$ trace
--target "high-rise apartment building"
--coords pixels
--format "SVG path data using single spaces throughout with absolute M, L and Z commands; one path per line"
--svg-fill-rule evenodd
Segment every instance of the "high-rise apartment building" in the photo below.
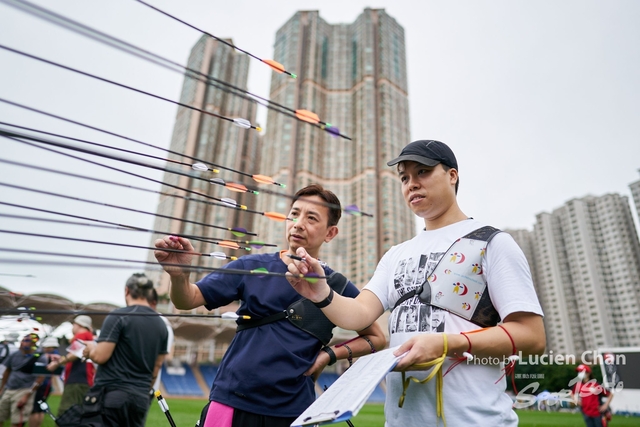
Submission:
M 344 215 L 339 225 L 340 234 L 319 254 L 331 267 L 346 274 L 353 282 L 361 286 L 367 282 L 384 252 L 392 246 L 415 235 L 415 218 L 403 201 L 395 169 L 386 166 L 386 162 L 395 157 L 410 139 L 404 29 L 383 10 L 366 9 L 352 24 L 329 24 L 315 11 L 299 11 L 277 31 L 273 58 L 298 74 L 297 80 L 274 72 L 271 80 L 270 99 L 293 109 L 313 110 L 324 121 L 338 127 L 340 132 L 351 137 L 351 141 L 334 136 L 308 124 L 269 110 L 260 171 L 287 185 L 290 193 L 310 183 L 320 183 L 338 195 L 344 205 L 356 204 L 362 211 L 373 214 L 373 218 Z M 259 218 L 257 227 L 268 241 L 284 245 L 284 227 L 275 226 L 264 218 Z M 258 202 L 258 210 L 287 213 L 291 200 L 280 197 L 261 197 Z
M 536 216 L 534 254 L 535 275 L 538 293 L 544 310 L 548 349 L 558 353 L 579 355 L 584 351 L 591 351 L 601 347 L 620 347 L 640 345 L 640 245 L 627 198 L 613 193 L 598 197 L 590 196 L 571 200 L 551 213 L 541 213 Z
M 534 233 L 532 231 L 524 229 L 505 229 L 504 231 L 510 234 L 515 241 L 522 250 L 530 266 L 531 273 L 533 282 L 537 292 L 539 293 L 537 286 L 538 282 L 536 275 L 535 246 L 536 242 Z
M 631 191 L 632 197 L 634 201 L 636 210 L 636 213 L 640 219 L 640 180 L 630 183 L 629 187 Z M 640 172 L 640 169 L 637 171 Z
M 323 260 L 359 285 L 365 284 L 373 273 L 379 259 L 392 245 L 415 235 L 415 217 L 404 203 L 396 170 L 385 165 L 410 141 L 404 29 L 383 10 L 366 9 L 353 23 L 332 25 L 321 19 L 317 11 L 297 12 L 276 34 L 274 59 L 298 75 L 297 79 L 273 72 L 269 99 L 290 108 L 311 110 L 353 139 L 336 138 L 319 128 L 273 111 L 268 110 L 266 132 L 259 146 L 257 132 L 236 127 L 228 122 L 182 107 L 178 111 L 170 149 L 235 169 L 272 176 L 277 182 L 286 183 L 289 195 L 309 183 L 319 183 L 337 194 L 344 206 L 354 204 L 363 212 L 371 213 L 374 217 L 342 215 L 339 234 L 321 254 Z M 158 214 L 229 227 L 241 226 L 259 233 L 259 240 L 286 247 L 283 223 L 273 222 L 265 217 L 163 196 L 158 204 Z M 202 37 L 192 49 L 187 66 L 238 87 L 246 87 L 249 58 L 210 38 Z M 255 105 L 217 88 L 186 77 L 180 102 L 230 117 L 241 117 L 255 122 Z M 263 193 L 258 196 L 236 193 L 187 177 L 166 174 L 163 182 L 217 197 L 241 196 L 238 201 L 258 211 L 288 213 L 291 202 L 290 198 Z M 214 326 L 200 331 L 214 334 L 208 343 L 176 342 L 176 357 L 207 359 L 220 356 L 233 333 L 232 328 Z M 155 229 L 204 236 L 222 236 L 222 232 L 191 223 L 183 223 L 157 217 Z M 159 293 L 168 290 L 168 275 L 156 275 L 160 283 Z M 195 241 L 197 251 L 208 252 L 217 250 Z M 226 174 L 223 179 L 243 182 L 242 177 Z M 174 188 L 164 185 L 162 191 L 175 192 Z M 205 265 L 211 265 L 211 258 L 205 258 Z
M 173 152 L 181 153 L 215 164 L 242 171 L 254 171 L 261 154 L 258 149 L 259 135 L 255 130 L 241 128 L 223 119 L 184 107 L 178 107 L 170 148 Z M 207 237 L 213 240 L 221 240 L 235 238 L 227 231 L 208 227 L 199 224 L 212 224 L 224 227 L 243 227 L 252 231 L 254 215 L 221 206 L 161 195 L 156 214 L 186 219 L 191 222 L 181 222 L 157 215 L 155 223 L 156 230 Z M 188 60 L 187 67 L 221 81 L 246 90 L 250 58 L 228 46 L 207 36 L 203 36 L 193 47 Z M 183 84 L 180 102 L 221 116 L 246 119 L 254 124 L 256 117 L 256 104 L 234 95 L 218 83 L 209 84 L 194 78 L 187 71 Z M 229 197 L 253 209 L 256 197 L 245 193 L 233 193 L 221 186 L 187 176 L 165 173 L 163 180 L 162 192 L 176 194 L 196 199 L 203 199 L 196 194 L 176 190 L 175 186 L 220 199 Z M 183 167 L 183 171 L 198 174 L 205 178 L 220 178 L 226 181 L 241 182 L 255 184 L 255 182 L 235 173 L 220 169 L 220 175 L 209 172 L 197 172 Z M 221 247 L 195 240 L 191 241 L 197 251 L 205 252 L 224 251 Z M 195 258 L 193 264 L 218 267 L 222 265 L 220 261 L 207 257 Z M 157 274 L 153 277 L 160 283 L 159 293 L 167 292 L 169 276 Z M 193 161 L 171 153 L 168 158 L 193 163 Z M 150 260 L 156 261 L 151 253 Z M 193 273 L 192 280 L 198 279 Z M 169 167 L 179 168 L 168 163 Z

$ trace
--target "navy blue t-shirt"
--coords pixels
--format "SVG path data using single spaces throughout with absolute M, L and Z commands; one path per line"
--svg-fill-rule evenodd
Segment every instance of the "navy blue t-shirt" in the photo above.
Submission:
M 258 414 L 282 417 L 296 417 L 315 401 L 314 379 L 303 375 L 315 361 L 322 344 L 317 338 L 301 330 L 285 319 L 261 326 L 242 330 L 236 334 L 224 356 L 213 383 L 210 395 L 211 400 L 239 409 Z M 302 298 L 284 277 L 225 274 L 213 272 L 197 283 L 209 310 L 241 300 L 238 315 L 248 315 L 255 319 L 262 318 L 281 311 Z M 225 268 L 251 270 L 263 267 L 270 272 L 287 273 L 287 266 L 280 258 L 279 253 L 245 256 L 226 265 Z M 360 293 L 350 281 L 342 295 L 354 297 Z M 326 275 L 333 271 L 325 266 Z

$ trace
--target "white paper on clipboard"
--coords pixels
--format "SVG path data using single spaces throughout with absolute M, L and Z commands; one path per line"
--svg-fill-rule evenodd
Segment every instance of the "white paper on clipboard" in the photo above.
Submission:
M 80 359 L 83 359 L 83 351 L 86 346 L 86 345 L 82 343 L 78 340 L 75 340 L 67 347 L 66 352 L 72 354 Z
M 343 374 L 310 406 L 292 423 L 291 427 L 342 422 L 356 415 L 388 372 L 392 370 L 402 356 L 394 356 L 393 352 L 399 347 L 395 347 L 361 357 Z

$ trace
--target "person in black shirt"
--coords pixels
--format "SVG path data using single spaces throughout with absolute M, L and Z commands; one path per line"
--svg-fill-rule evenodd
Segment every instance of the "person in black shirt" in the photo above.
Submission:
M 83 352 L 84 357 L 91 359 L 99 365 L 95 378 L 95 383 L 90 393 L 104 389 L 102 419 L 105 426 L 119 426 L 142 427 L 149 400 L 148 395 L 167 352 L 167 328 L 163 322 L 147 302 L 149 293 L 153 288 L 153 283 L 143 274 L 136 273 L 126 282 L 125 295 L 127 307 L 114 310 L 104 321 L 97 343 L 89 342 Z M 126 313 L 148 313 L 150 316 L 127 316 Z

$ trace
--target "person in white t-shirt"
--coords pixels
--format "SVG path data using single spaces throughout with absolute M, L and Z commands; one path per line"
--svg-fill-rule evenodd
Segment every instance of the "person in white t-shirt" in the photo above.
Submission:
M 406 353 L 388 376 L 385 409 L 386 426 L 435 426 L 439 423 L 438 412 L 444 417 L 448 426 L 517 426 L 518 418 L 512 408 L 512 400 L 505 392 L 504 363 L 495 363 L 515 354 L 541 354 L 545 347 L 545 334 L 541 309 L 532 281 L 529 266 L 522 251 L 508 233 L 499 233 L 488 243 L 481 267 L 492 303 L 502 320 L 501 324 L 484 329 L 452 313 L 421 302 L 417 295 L 404 301 L 394 310 L 397 300 L 421 286 L 454 241 L 485 225 L 465 215 L 458 205 L 456 197 L 459 181 L 457 160 L 451 149 L 444 143 L 432 140 L 421 140 L 407 144 L 397 158 L 387 163 L 397 168 L 405 201 L 413 212 L 424 220 L 425 228 L 415 237 L 391 248 L 381 259 L 372 278 L 356 299 L 344 298 L 331 292 L 324 279 L 312 283 L 289 276 L 290 283 L 303 296 L 316 303 L 333 323 L 345 329 L 358 330 L 372 323 L 387 309 L 393 310 L 389 318 L 390 347 L 400 346 L 394 353 L 398 356 Z M 401 408 L 398 403 L 403 393 L 402 372 L 419 380 L 426 379 L 431 367 L 419 366 L 443 357 L 445 338 L 447 342 L 446 357 L 442 369 L 445 373 L 440 392 L 436 386 L 437 381 L 409 385 Z M 318 262 L 300 248 L 296 254 L 306 260 L 290 264 L 289 271 L 294 275 L 311 271 L 322 274 Z M 450 368 L 464 353 L 470 353 L 473 358 Z M 437 411 L 438 392 L 443 402 L 443 411 Z M 410 315 L 417 309 L 420 315 Z

